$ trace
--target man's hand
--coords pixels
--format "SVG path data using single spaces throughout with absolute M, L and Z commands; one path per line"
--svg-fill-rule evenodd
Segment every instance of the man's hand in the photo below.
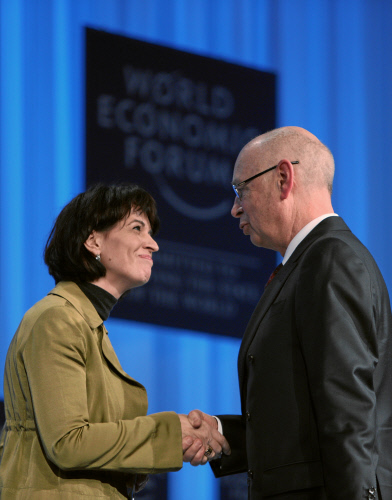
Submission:
M 231 453 L 229 444 L 223 435 L 218 432 L 218 428 L 217 419 L 198 410 L 193 410 L 188 417 L 185 415 L 179 415 L 181 423 L 183 442 L 183 458 L 184 462 L 190 462 L 192 466 L 203 465 L 209 461 L 220 457 L 223 452 L 228 455 Z M 206 452 L 211 449 L 212 450 L 207 456 Z
M 203 421 L 204 421 L 213 428 L 217 430 L 218 430 L 218 422 L 216 418 L 203 412 L 200 410 L 193 410 L 188 414 L 188 418 L 190 422 L 194 428 L 199 428 L 201 425 Z

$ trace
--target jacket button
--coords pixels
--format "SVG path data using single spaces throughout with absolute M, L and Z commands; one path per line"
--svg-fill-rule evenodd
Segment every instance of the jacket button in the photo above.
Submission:
M 250 355 L 249 353 L 248 358 L 249 363 L 252 363 L 254 361 L 254 357 L 251 353 Z
M 248 473 L 248 477 L 249 479 L 253 479 L 253 472 L 252 470 L 248 470 L 247 475 Z
M 251 415 L 249 411 L 247 411 L 245 415 L 246 416 L 246 420 L 249 421 L 250 421 L 251 417 Z

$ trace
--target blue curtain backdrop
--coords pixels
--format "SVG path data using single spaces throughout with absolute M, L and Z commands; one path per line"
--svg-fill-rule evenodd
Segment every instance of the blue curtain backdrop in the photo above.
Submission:
M 84 188 L 84 56 L 83 29 L 86 25 L 274 72 L 278 75 L 278 125 L 302 125 L 314 133 L 330 147 L 335 156 L 337 168 L 333 200 L 335 209 L 373 253 L 392 292 L 392 265 L 389 256 L 392 233 L 389 222 L 392 204 L 390 189 L 392 178 L 390 160 L 392 144 L 392 65 L 390 60 L 392 51 L 392 1 L 386 0 L 0 0 L 0 141 L 1 193 L 0 260 L 1 304 L 0 365 L 2 369 L 8 344 L 25 310 L 44 295 L 54 285 L 42 262 L 42 250 L 54 217 L 66 202 Z M 147 386 L 151 411 L 172 410 L 187 412 L 195 406 L 210 412 L 237 412 L 239 408 L 236 363 L 239 341 L 110 319 L 108 328 L 125 369 Z M 187 464 L 182 471 L 169 477 L 169 500 L 218 499 L 218 485 L 208 468 L 194 469 Z

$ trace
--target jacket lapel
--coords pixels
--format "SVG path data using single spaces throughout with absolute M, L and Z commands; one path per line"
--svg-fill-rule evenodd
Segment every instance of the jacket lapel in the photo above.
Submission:
M 275 300 L 287 279 L 296 266 L 297 265 L 297 261 L 290 262 L 290 259 L 283 267 L 265 290 L 258 303 L 253 313 L 245 331 L 239 352 L 238 361 L 238 369 L 241 400 L 243 399 L 243 391 L 244 387 L 246 358 L 248 350 L 258 330 L 259 325 Z
M 261 297 L 252 315 L 244 334 L 240 348 L 238 358 L 238 370 L 241 401 L 245 401 L 245 384 L 246 380 L 245 376 L 246 356 L 249 348 L 258 330 L 260 324 L 290 275 L 296 267 L 302 255 L 309 246 L 320 237 L 331 231 L 350 231 L 343 219 L 335 216 L 326 218 L 321 222 L 305 237 L 295 250 L 289 259 L 273 280 L 268 286 Z
M 118 373 L 129 381 L 138 386 L 144 389 L 144 386 L 131 377 L 123 370 L 115 352 L 108 336 L 108 333 L 105 326 L 102 325 L 103 329 L 102 342 L 102 352 L 104 356 L 107 361 Z
M 102 320 L 93 305 L 76 283 L 72 282 L 59 282 L 56 286 L 50 293 L 51 294 L 58 295 L 64 298 L 72 304 L 89 325 L 92 331 L 95 331 L 102 346 L 102 353 L 109 364 L 123 377 L 134 384 L 144 388 L 144 386 L 136 381 L 123 370 L 115 352 L 108 337 L 108 333 L 104 325 Z

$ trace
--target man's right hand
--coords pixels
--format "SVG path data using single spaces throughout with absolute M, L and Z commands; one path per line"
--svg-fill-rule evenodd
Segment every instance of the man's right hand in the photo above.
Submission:
M 218 430 L 218 422 L 216 418 L 203 412 L 200 410 L 193 410 L 188 414 L 188 418 L 190 422 L 194 428 L 199 428 L 202 424 L 203 420 L 204 421 L 213 428 L 217 430 Z M 228 454 L 230 453 L 226 453 L 224 454 Z
M 231 453 L 230 447 L 224 436 L 218 432 L 218 423 L 215 418 L 198 410 L 192 410 L 188 416 L 183 415 L 179 415 L 181 423 L 183 439 L 183 458 L 184 462 L 189 462 L 193 465 L 203 465 L 209 461 L 220 457 L 222 452 L 228 455 Z M 211 447 L 212 451 L 207 457 L 204 453 Z

